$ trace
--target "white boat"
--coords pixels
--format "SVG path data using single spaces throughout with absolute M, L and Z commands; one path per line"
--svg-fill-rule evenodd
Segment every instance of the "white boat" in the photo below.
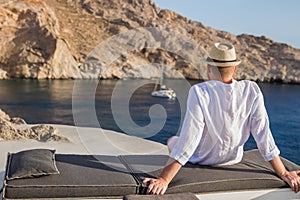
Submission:
M 170 98 L 171 99 L 176 97 L 176 94 L 174 90 L 170 88 L 166 88 L 166 86 L 164 85 L 162 85 L 160 90 L 153 91 L 151 94 L 154 98 L 155 97 Z
M 157 90 L 158 84 L 157 82 L 156 84 L 153 91 L 151 93 L 152 96 L 155 97 L 167 98 L 171 99 L 176 98 L 176 94 L 174 90 L 170 88 L 167 88 L 167 86 L 163 84 L 162 83 L 162 79 L 160 79 L 160 88 L 161 89 Z

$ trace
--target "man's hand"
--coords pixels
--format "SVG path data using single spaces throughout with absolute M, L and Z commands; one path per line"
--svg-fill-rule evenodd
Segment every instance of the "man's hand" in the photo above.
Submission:
M 300 170 L 296 171 L 290 171 L 292 172 L 286 171 L 281 177 L 282 179 L 289 184 L 292 190 L 296 193 L 300 191 L 300 179 L 299 174 L 300 176 Z
M 153 194 L 157 195 L 157 194 L 161 195 L 164 194 L 168 187 L 168 185 L 171 181 L 182 166 L 179 162 L 171 158 L 169 158 L 167 162 L 158 179 L 150 178 L 145 178 L 143 181 L 143 183 L 147 183 L 148 182 L 150 183 L 147 190 L 147 194 Z
M 294 171 L 287 171 L 281 160 L 279 156 L 276 156 L 276 157 L 269 161 L 275 171 L 279 177 L 281 177 L 284 181 L 288 183 L 292 190 L 296 193 L 300 191 L 300 179 L 299 174 L 300 176 L 300 170 Z
M 168 187 L 168 182 L 162 178 L 155 179 L 153 178 L 146 178 L 143 181 L 143 183 L 151 182 L 150 183 L 147 190 L 147 194 L 151 194 L 160 195 L 164 194 Z

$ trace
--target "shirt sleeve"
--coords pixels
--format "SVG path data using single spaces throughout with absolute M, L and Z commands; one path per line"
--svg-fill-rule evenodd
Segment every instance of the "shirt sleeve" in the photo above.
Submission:
M 258 90 L 257 96 L 254 102 L 252 112 L 250 116 L 251 124 L 251 132 L 256 142 L 258 148 L 261 154 L 264 158 L 267 161 L 271 160 L 280 154 L 280 152 L 277 146 L 276 145 L 269 126 L 269 120 L 266 109 L 264 104 L 264 100 L 263 95 L 257 85 L 255 86 L 259 89 Z
M 181 164 L 184 165 L 189 159 L 192 156 L 198 145 L 202 136 L 203 131 L 204 127 L 204 119 L 202 110 L 200 106 L 198 96 L 197 96 L 195 87 L 192 87 L 189 92 L 187 103 L 187 108 L 183 124 L 181 130 L 179 138 L 176 144 L 172 150 L 170 154 L 170 157 L 176 160 Z

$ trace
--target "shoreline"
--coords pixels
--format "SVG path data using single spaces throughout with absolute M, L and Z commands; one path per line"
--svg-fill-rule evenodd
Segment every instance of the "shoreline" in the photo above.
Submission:
M 116 81 L 139 80 L 154 80 L 158 78 L 159 77 L 147 78 L 123 78 L 119 79 L 117 78 L 97 79 L 78 79 L 70 78 L 62 79 L 64 78 L 57 79 L 47 78 L 43 79 L 25 78 L 15 78 L 11 77 L 13 78 L 1 79 L 0 80 L 1 81 L 16 81 L 20 80 L 37 81 Z M 253 81 L 257 83 L 270 84 L 281 85 L 279 84 L 286 85 L 300 85 L 300 82 L 293 81 L 287 81 L 280 79 L 272 79 L 268 81 L 264 81 L 251 79 L 234 79 L 238 81 L 246 80 Z M 182 78 L 165 78 L 168 80 L 185 80 L 193 82 L 193 81 L 197 81 L 201 82 L 208 81 L 204 79 L 200 79 Z

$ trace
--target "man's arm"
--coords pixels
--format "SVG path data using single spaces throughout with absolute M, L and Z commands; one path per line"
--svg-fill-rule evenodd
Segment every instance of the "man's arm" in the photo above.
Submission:
M 300 171 L 290 171 L 292 172 L 287 171 L 280 159 L 279 155 L 280 151 L 276 145 L 270 130 L 269 121 L 266 109 L 264 103 L 263 96 L 258 86 L 255 84 L 258 94 L 257 98 L 253 106 L 253 111 L 250 116 L 251 120 L 251 132 L 256 142 L 259 149 L 265 160 L 268 160 L 279 177 L 280 177 L 290 185 L 291 189 L 295 192 L 300 192 L 300 178 L 298 175 Z
M 147 194 L 164 194 L 168 187 L 168 185 L 180 169 L 182 166 L 179 162 L 171 158 L 170 157 L 162 172 L 159 178 L 157 179 L 149 178 L 145 178 L 143 181 L 143 183 L 151 182 L 150 183 L 148 187 Z
M 300 176 L 300 170 L 294 171 L 290 171 L 292 172 L 287 171 L 282 162 L 279 156 L 276 157 L 269 161 L 275 171 L 279 177 L 280 177 L 286 182 L 290 185 L 291 189 L 296 193 L 300 191 L 300 179 L 299 174 Z

